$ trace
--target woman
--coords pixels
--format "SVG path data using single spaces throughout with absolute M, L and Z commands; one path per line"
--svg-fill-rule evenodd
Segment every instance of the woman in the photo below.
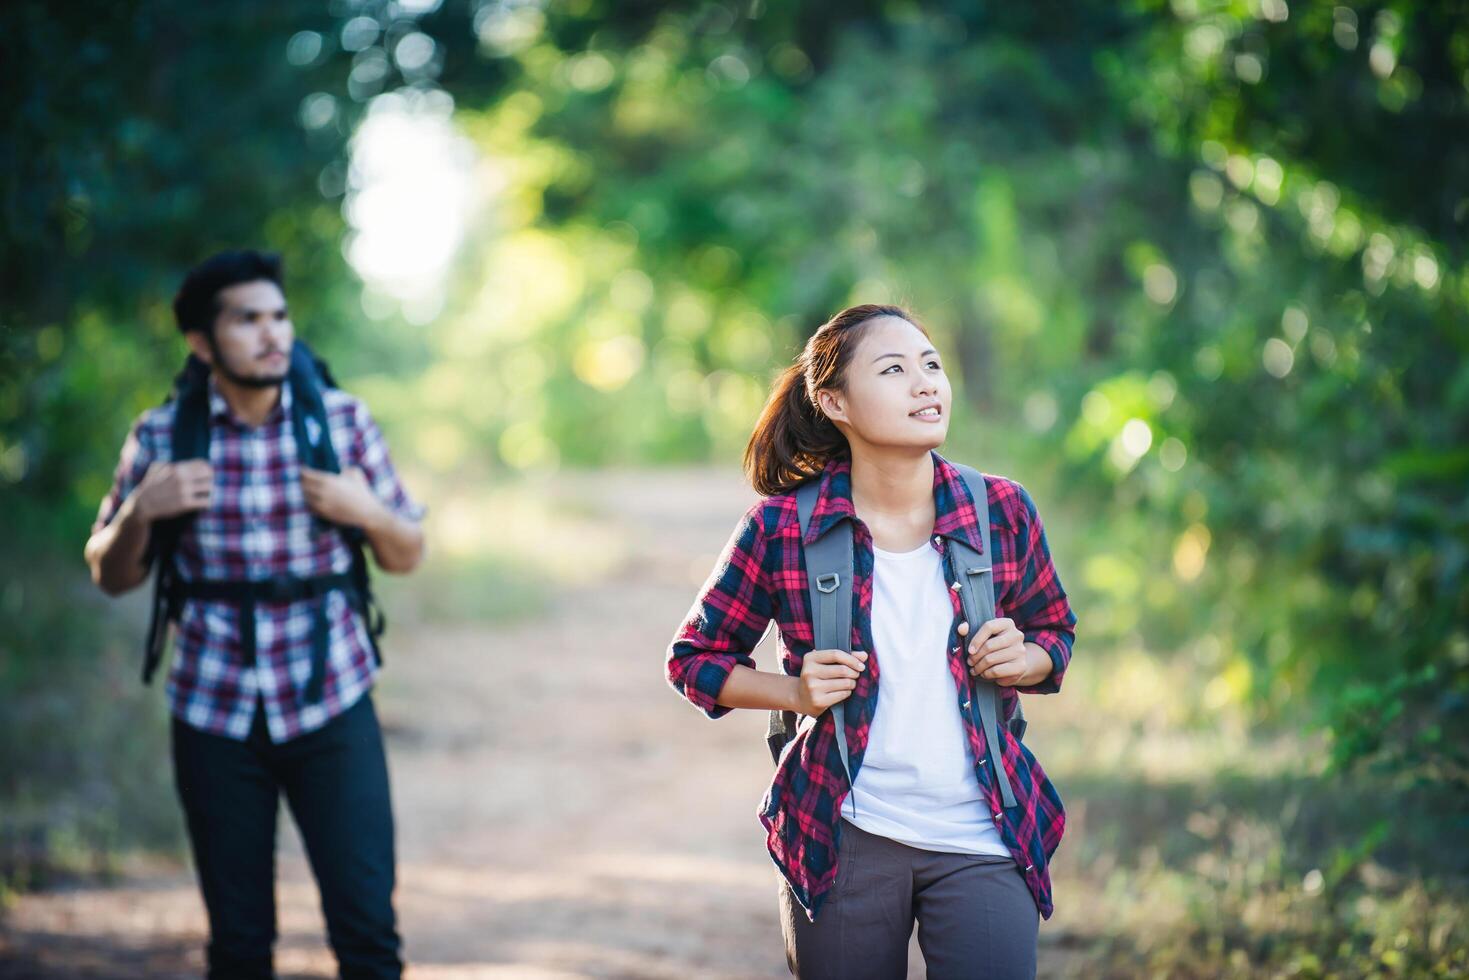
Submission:
M 867 305 L 843 310 L 817 330 L 794 365 L 778 381 L 746 450 L 745 470 L 762 498 L 745 514 L 669 649 L 666 666 L 671 685 L 712 719 L 738 708 L 795 711 L 811 719 L 783 751 L 760 811 L 770 853 L 781 873 L 781 907 L 788 962 L 797 977 L 902 977 L 914 920 L 930 977 L 1034 977 L 1039 917 L 1053 913 L 1048 863 L 1064 831 L 1063 803 L 1031 752 L 1003 725 L 997 742 L 1013 805 L 1008 806 L 969 706 L 971 673 L 1000 690 L 1003 719 L 1015 714 L 1019 693 L 1055 693 L 1069 662 L 1076 621 L 1051 561 L 1039 515 L 1023 486 L 987 475 L 988 528 L 978 528 L 973 499 L 960 472 L 935 452 L 947 433 L 952 391 L 938 354 L 917 319 L 898 307 Z M 850 520 L 853 545 L 851 650 L 815 649 L 804 548 L 843 520 Z M 952 540 L 991 557 L 997 617 L 971 628 L 943 561 Z M 778 622 L 783 673 L 758 671 L 750 654 L 772 618 Z M 803 541 L 794 489 L 812 478 L 820 484 Z M 833 705 L 843 704 L 845 749 L 838 743 Z

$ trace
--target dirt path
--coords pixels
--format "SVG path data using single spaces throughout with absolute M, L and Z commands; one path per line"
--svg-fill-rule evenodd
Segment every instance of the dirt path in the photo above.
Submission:
M 776 880 L 753 813 L 770 771 L 762 743 L 763 719 L 747 711 L 710 723 L 672 693 L 660 676 L 663 648 L 750 496 L 733 472 L 688 471 L 671 474 L 598 474 L 566 479 L 557 490 L 622 546 L 615 572 L 561 590 L 550 613 L 504 627 L 412 625 L 393 630 L 379 706 L 388 737 L 399 841 L 398 911 L 412 978 L 705 977 L 786 977 L 775 911 Z M 205 919 L 187 868 L 138 866 L 119 884 L 24 896 L 10 912 L 0 940 L 0 973 L 27 977 L 187 977 L 201 974 Z M 282 976 L 331 977 L 335 965 L 325 943 L 314 888 L 290 820 L 282 820 L 277 967 Z

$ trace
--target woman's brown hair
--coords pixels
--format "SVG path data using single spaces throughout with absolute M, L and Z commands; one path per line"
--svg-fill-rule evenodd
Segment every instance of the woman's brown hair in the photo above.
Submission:
M 843 389 L 846 371 L 861 336 L 860 326 L 882 315 L 901 318 L 928 333 L 912 314 L 898 306 L 866 304 L 845 308 L 820 326 L 811 336 L 795 362 L 778 377 L 744 453 L 744 470 L 756 492 L 768 496 L 787 492 L 820 472 L 831 457 L 848 452 L 847 438 L 818 407 L 815 394 L 822 389 Z

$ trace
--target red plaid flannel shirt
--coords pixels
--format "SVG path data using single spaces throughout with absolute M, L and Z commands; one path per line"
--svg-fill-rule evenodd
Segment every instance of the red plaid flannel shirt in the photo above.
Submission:
M 746 512 L 668 650 L 665 669 L 671 686 L 713 719 L 730 711 L 715 701 L 735 664 L 756 667 L 751 654 L 772 618 L 778 623 L 780 661 L 786 674 L 797 675 L 814 638 L 795 492 L 763 498 Z M 991 547 L 997 616 L 1012 618 L 1030 642 L 1038 643 L 1052 657 L 1052 672 L 1036 686 L 1000 687 L 1005 719 L 1013 715 L 1019 693 L 1057 693 L 1071 657 L 1075 619 L 1052 561 L 1036 506 L 1020 483 L 986 474 L 990 528 L 982 541 L 971 494 L 958 471 L 934 452 L 935 521 L 931 545 L 945 554 L 947 537 L 961 540 L 979 552 Z M 836 879 L 840 806 L 850 789 L 834 734 L 832 712 L 825 712 L 788 744 L 758 811 L 772 858 L 813 920 Z M 1062 837 L 1066 820 L 1062 800 L 1030 750 L 1001 725 L 1002 760 L 1019 805 L 1006 811 L 986 758 L 984 737 L 964 710 L 964 723 L 979 783 L 1001 835 L 1045 919 L 1053 913 L 1049 861 Z M 854 539 L 852 647 L 868 651 L 867 667 L 846 702 L 845 715 L 853 778 L 862 766 L 881 679 L 882 651 L 875 647 L 871 621 L 874 561 L 871 532 L 855 514 L 851 498 L 850 460 L 842 456 L 826 464 L 807 538 L 813 540 L 841 519 L 852 518 Z M 950 630 L 949 667 L 960 704 L 968 699 L 968 671 L 958 624 L 963 620 L 960 596 L 950 591 L 955 616 Z
M 310 671 L 314 600 L 259 603 L 256 613 L 256 663 L 248 666 L 241 651 L 238 605 L 186 599 L 175 634 L 174 654 L 166 691 L 172 714 L 198 730 L 242 740 L 249 734 L 258 699 L 263 703 L 272 741 L 283 742 L 319 728 L 351 706 L 372 687 L 377 668 L 364 624 L 340 591 L 327 594 L 330 641 L 321 703 L 307 703 L 304 693 Z M 250 426 L 237 419 L 210 380 L 210 461 L 214 475 L 212 502 L 188 525 L 175 554 L 183 578 L 262 579 L 282 574 L 310 577 L 350 570 L 351 556 L 339 533 L 313 517 L 305 502 L 290 415 L 291 385 L 283 383 L 280 403 L 260 426 Z M 344 392 L 325 388 L 323 394 L 332 441 L 342 468 L 361 467 L 377 497 L 397 513 L 416 521 L 424 510 L 407 496 L 392 465 L 384 438 L 362 401 Z M 109 523 L 154 461 L 171 461 L 175 402 L 147 411 L 136 421 L 124 445 L 111 490 L 101 503 L 93 533 Z

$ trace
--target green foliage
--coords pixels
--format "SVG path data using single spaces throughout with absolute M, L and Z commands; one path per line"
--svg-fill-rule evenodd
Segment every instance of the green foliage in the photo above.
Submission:
M 737 454 L 773 370 L 824 316 L 846 302 L 897 299 L 917 309 L 951 353 L 974 413 L 955 443 L 1016 468 L 1106 523 L 1097 543 L 1149 588 L 1121 588 L 1102 568 L 1083 627 L 1092 638 L 1169 650 L 1200 636 L 1217 643 L 1212 709 L 1241 706 L 1257 720 L 1304 719 L 1335 732 L 1334 758 L 1343 765 L 1376 756 L 1402 777 L 1466 781 L 1469 589 L 1469 499 L 1463 494 L 1469 426 L 1464 213 L 1469 27 L 1442 12 L 1403 5 L 1292 9 L 1261 3 L 1106 4 L 993 8 L 884 6 L 823 25 L 787 11 L 736 17 L 715 6 L 667 10 L 652 20 L 605 24 L 600 8 L 551 8 L 511 43 L 482 34 L 499 97 L 460 103 L 459 117 L 486 155 L 516 175 L 516 198 L 499 203 L 481 249 L 464 260 L 460 297 L 429 338 L 464 392 L 489 377 L 513 395 L 498 411 L 447 399 L 437 420 L 467 433 L 457 444 L 493 443 L 510 466 Z
M 341 88 L 330 37 L 317 57 L 297 66 L 286 59 L 291 38 L 334 31 L 336 21 L 316 2 L 200 4 L 135 1 L 103 5 L 21 4 L 12 11 L 0 58 L 4 73 L 0 197 L 0 466 L 0 481 L 37 500 L 47 500 L 57 539 L 75 539 L 78 522 L 93 512 L 128 423 L 142 409 L 161 400 L 183 355 L 168 303 L 186 268 L 217 249 L 246 246 L 272 247 L 285 255 L 291 296 L 301 328 L 328 343 L 344 331 L 347 304 L 356 307 L 355 291 L 338 246 L 344 225 L 334 201 L 343 184 L 345 140 L 357 113 L 344 98 L 323 126 L 302 129 L 302 102 L 316 90 Z
M 1061 870 L 1065 892 L 1094 887 L 1093 910 L 1071 920 L 1077 933 L 1095 929 L 1099 940 L 1079 946 L 1066 975 L 1111 977 L 1396 976 L 1458 976 L 1469 964 L 1464 911 L 1469 898 L 1453 879 L 1465 871 L 1463 854 L 1446 848 L 1440 814 L 1462 805 L 1442 789 L 1386 799 L 1378 782 L 1309 777 L 1296 773 L 1270 778 L 1221 777 L 1203 787 L 1193 783 L 1143 783 L 1076 772 L 1064 776 L 1072 800 L 1084 799 L 1087 831 L 1069 857 L 1087 870 L 1083 885 Z M 1428 868 L 1438 871 L 1422 880 L 1403 871 Z

